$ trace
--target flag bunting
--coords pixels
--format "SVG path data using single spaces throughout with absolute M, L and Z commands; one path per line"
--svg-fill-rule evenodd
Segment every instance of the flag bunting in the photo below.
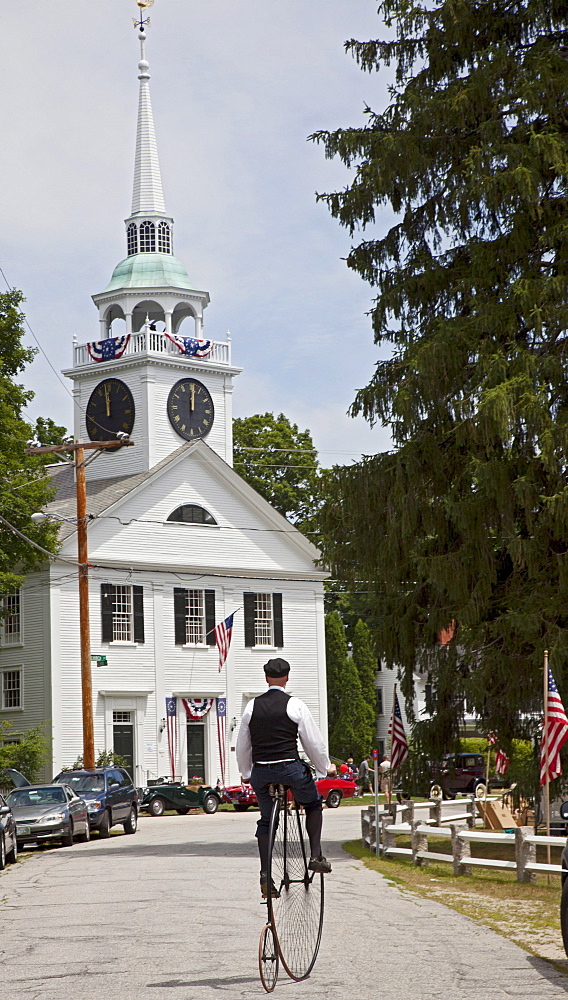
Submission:
M 226 697 L 217 697 L 216 702 L 217 727 L 219 758 L 221 774 L 221 783 L 224 788 L 226 784 Z
M 94 361 L 101 362 L 117 359 L 123 355 L 130 340 L 130 334 L 119 337 L 112 337 L 104 340 L 87 343 L 87 347 L 89 355 Z
M 177 697 L 166 698 L 166 715 L 168 746 L 169 756 L 172 779 L 175 779 L 176 773 L 176 766 L 178 739 L 177 718 Z
M 182 698 L 182 703 L 185 709 L 188 720 L 193 721 L 198 721 L 204 718 L 209 712 L 213 704 L 213 698 L 204 698 L 188 699 Z
M 209 355 L 213 347 L 214 342 L 210 340 L 206 341 L 165 332 L 165 335 L 183 355 L 199 358 L 203 358 Z

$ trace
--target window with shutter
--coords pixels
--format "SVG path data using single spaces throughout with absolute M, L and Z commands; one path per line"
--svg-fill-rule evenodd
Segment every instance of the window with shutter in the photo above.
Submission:
M 143 586 L 101 584 L 101 636 L 103 642 L 128 642 L 145 643 L 144 628 Z
M 244 612 L 245 646 L 250 647 L 262 646 L 282 648 L 284 644 L 283 629 L 282 594 L 256 593 L 243 593 Z
M 180 645 L 215 645 L 215 638 L 213 632 L 215 625 L 215 590 L 200 590 L 181 588 L 174 588 L 174 616 L 175 644 Z
M 255 643 L 255 595 L 252 593 L 243 593 L 244 617 L 245 647 L 254 647 Z

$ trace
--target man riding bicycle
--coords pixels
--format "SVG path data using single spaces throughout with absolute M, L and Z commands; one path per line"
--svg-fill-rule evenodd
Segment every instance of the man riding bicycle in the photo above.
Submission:
M 260 858 L 260 881 L 263 898 L 268 896 L 268 879 L 269 825 L 272 807 L 268 786 L 280 784 L 289 786 L 296 802 L 304 807 L 306 815 L 306 829 L 310 844 L 309 871 L 331 873 L 331 865 L 322 854 L 321 843 L 322 819 L 322 801 L 313 779 L 309 765 L 300 759 L 298 749 L 298 736 L 304 750 L 314 765 L 317 776 L 336 775 L 335 766 L 331 765 L 322 736 L 309 710 L 303 701 L 287 694 L 284 690 L 289 679 L 290 665 L 286 660 L 278 657 L 268 661 L 264 667 L 268 690 L 262 695 L 249 701 L 243 714 L 236 745 L 237 762 L 243 779 L 250 782 L 256 794 L 260 811 L 256 834 Z M 278 895 L 277 890 L 272 886 L 271 895 Z

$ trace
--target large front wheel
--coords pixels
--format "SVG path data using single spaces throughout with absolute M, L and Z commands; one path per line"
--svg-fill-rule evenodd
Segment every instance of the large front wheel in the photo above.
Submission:
M 300 813 L 297 804 L 286 802 L 285 807 L 276 797 L 272 811 L 269 836 L 269 886 L 273 880 L 279 897 L 268 897 L 269 920 L 273 927 L 282 964 L 289 976 L 297 981 L 307 978 L 315 964 L 320 944 L 323 925 L 324 901 L 324 875 L 308 871 L 309 853 L 308 839 L 305 830 L 305 815 Z

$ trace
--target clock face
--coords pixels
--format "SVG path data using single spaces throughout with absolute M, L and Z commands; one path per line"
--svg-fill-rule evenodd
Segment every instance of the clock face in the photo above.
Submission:
M 214 418 L 214 406 L 212 398 L 206 387 L 200 382 L 192 378 L 182 378 L 172 388 L 169 394 L 167 408 L 170 421 L 176 432 L 187 441 L 205 437 L 211 430 Z
M 94 441 L 113 440 L 120 431 L 130 435 L 134 425 L 135 413 L 134 400 L 131 391 L 123 381 L 115 378 L 108 378 L 101 382 L 93 391 L 88 402 L 86 412 L 86 428 L 90 439 Z

